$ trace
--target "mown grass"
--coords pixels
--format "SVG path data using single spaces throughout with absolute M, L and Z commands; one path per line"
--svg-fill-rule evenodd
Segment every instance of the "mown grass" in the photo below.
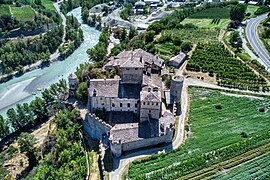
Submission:
M 243 139 L 240 134 L 244 131 L 249 136 L 252 134 L 259 134 L 269 129 L 270 121 L 270 112 L 268 109 L 270 106 L 270 100 L 266 98 L 262 98 L 236 95 L 232 94 L 228 94 L 215 90 L 211 90 L 203 88 L 190 87 L 189 92 L 191 96 L 190 115 L 188 120 L 191 132 L 191 134 L 187 139 L 184 145 L 178 149 L 169 153 L 162 155 L 153 155 L 158 157 L 158 159 L 151 157 L 145 160 L 139 161 L 131 165 L 130 170 L 130 175 L 148 173 L 171 165 L 188 159 L 204 153 L 224 147 L 237 142 Z M 264 108 L 266 112 L 259 112 L 259 108 Z M 216 109 L 217 104 L 221 106 L 220 110 Z
M 246 13 L 250 13 L 252 15 L 248 16 L 248 18 L 253 17 L 256 15 L 254 14 L 259 7 L 259 6 L 252 5 L 248 5 L 247 8 Z
M 53 5 L 54 2 L 50 0 L 41 0 L 42 5 L 48 10 L 55 11 L 56 11 L 56 10 Z
M 186 18 L 185 20 L 180 23 L 182 24 L 186 24 L 191 23 L 201 28 L 220 28 L 225 29 L 227 28 L 229 23 L 230 23 L 230 19 L 220 19 L 220 22 L 217 24 L 211 24 L 211 23 L 213 19 L 198 19 L 190 18 Z
M 219 175 L 213 178 L 213 179 L 218 180 L 225 180 L 230 179 L 245 180 L 264 179 L 270 178 L 270 153 L 268 153 L 266 154 L 261 156 L 246 163 L 239 166 L 232 170 L 225 173 Z
M 28 5 L 24 5 L 26 6 L 16 7 L 11 7 L 11 12 L 12 14 L 17 20 L 25 22 L 26 21 L 32 21 L 34 19 L 35 13 L 33 9 Z
M 217 8 L 212 8 L 206 9 L 202 11 L 196 13 L 188 17 L 188 18 L 193 19 L 212 19 L 216 18 L 221 19 L 230 19 L 230 7 L 215 7 Z
M 10 11 L 9 6 L 7 5 L 0 5 L 0 16 L 3 15 L 7 15 L 11 14 Z

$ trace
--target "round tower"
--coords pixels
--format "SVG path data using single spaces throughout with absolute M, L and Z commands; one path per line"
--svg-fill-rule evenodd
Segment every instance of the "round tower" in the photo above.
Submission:
M 173 76 L 171 81 L 170 94 L 174 97 L 174 101 L 177 103 L 179 103 L 181 98 L 181 95 L 184 79 L 182 76 L 175 75 L 177 76 Z
M 75 74 L 71 74 L 68 76 L 69 86 L 69 95 L 71 96 L 75 96 L 75 93 L 78 86 L 78 79 L 76 75 Z

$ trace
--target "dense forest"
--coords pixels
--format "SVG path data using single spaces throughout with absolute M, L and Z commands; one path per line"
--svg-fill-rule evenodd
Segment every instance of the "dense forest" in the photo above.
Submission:
M 61 43 L 63 34 L 63 26 L 59 26 L 52 29 L 45 34 L 33 39 L 19 39 L 19 41 L 15 42 L 11 40 L 4 39 L 0 40 L 0 55 L 2 70 L 2 74 L 10 74 L 15 71 L 23 73 L 23 66 L 30 65 L 40 60 L 44 61 L 48 61 L 51 54 L 55 52 L 58 47 Z

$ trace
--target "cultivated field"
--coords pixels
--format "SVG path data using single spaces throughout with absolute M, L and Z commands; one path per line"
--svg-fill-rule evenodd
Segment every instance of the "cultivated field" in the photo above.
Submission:
M 225 180 L 232 179 L 245 180 L 264 179 L 270 178 L 270 154 L 269 152 L 261 156 L 246 163 L 239 166 L 232 170 L 225 173 L 223 173 L 213 178 L 213 179 L 218 180 Z
M 198 27 L 205 28 L 219 28 L 226 29 L 230 21 L 230 17 L 229 13 L 230 11 L 230 7 L 225 7 L 221 8 L 212 8 L 201 11 L 194 14 L 185 19 L 181 24 L 186 24 L 191 23 L 197 25 Z
M 221 19 L 230 19 L 230 7 L 225 7 L 221 8 L 217 7 L 219 8 L 212 8 L 206 9 L 202 11 L 196 13 L 188 17 L 188 18 L 193 19 L 216 19 L 214 18 Z
M 238 95 L 202 88 L 189 87 L 189 92 L 191 96 L 190 113 L 188 123 L 189 135 L 184 145 L 177 149 L 169 153 L 165 154 L 154 155 L 148 158 L 133 162 L 129 170 L 129 177 L 137 179 L 161 177 L 164 179 L 175 179 L 187 174 L 192 173 L 205 168 L 211 164 L 221 162 L 238 156 L 257 147 L 264 150 L 262 144 L 269 143 L 270 139 L 269 134 L 255 142 L 247 143 L 249 141 L 255 140 L 257 135 L 268 133 L 270 122 L 270 112 L 268 109 L 270 106 L 270 100 L 266 98 Z M 223 155 L 216 155 L 222 151 Z M 248 137 L 256 137 L 251 139 Z M 217 171 L 217 167 L 213 170 Z
M 33 9 L 28 5 L 24 5 L 26 6 L 16 7 L 9 7 L 11 8 L 11 12 L 14 17 L 20 21 L 32 21 L 34 19 L 35 13 Z
M 185 20 L 180 23 L 182 24 L 186 24 L 191 23 L 201 28 L 220 28 L 225 29 L 227 28 L 230 21 L 230 19 L 219 19 L 218 23 L 213 23 L 213 19 L 200 19 L 186 18 Z

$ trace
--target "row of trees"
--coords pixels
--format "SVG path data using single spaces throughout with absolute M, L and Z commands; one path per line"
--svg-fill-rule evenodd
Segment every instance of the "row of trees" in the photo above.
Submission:
M 2 139 L 14 132 L 26 131 L 31 128 L 43 121 L 47 120 L 50 115 L 55 112 L 53 111 L 61 107 L 60 105 L 67 99 L 68 95 L 68 88 L 67 84 L 65 80 L 60 80 L 59 82 L 54 84 L 49 88 L 42 92 L 42 97 L 37 97 L 29 103 L 19 104 L 14 108 L 10 108 L 7 112 L 7 117 L 5 120 L 0 114 L 0 139 Z
M 68 43 L 67 47 L 66 45 L 59 47 L 59 50 L 61 54 L 61 58 L 65 58 L 71 54 L 80 46 L 83 41 L 83 32 L 80 27 L 80 25 L 77 19 L 72 15 L 73 16 L 66 16 L 66 34 L 65 39 Z
M 223 44 L 219 43 L 209 43 L 205 44 L 203 43 L 199 43 L 196 48 L 196 49 L 191 58 L 188 62 L 187 66 L 187 70 L 195 71 L 208 72 L 210 76 L 216 75 L 216 78 L 220 85 L 231 87 L 235 87 L 246 88 L 252 90 L 258 90 L 262 87 L 268 86 L 265 79 L 259 75 L 256 75 L 248 66 L 244 64 L 239 60 L 233 57 L 230 53 L 224 46 Z

